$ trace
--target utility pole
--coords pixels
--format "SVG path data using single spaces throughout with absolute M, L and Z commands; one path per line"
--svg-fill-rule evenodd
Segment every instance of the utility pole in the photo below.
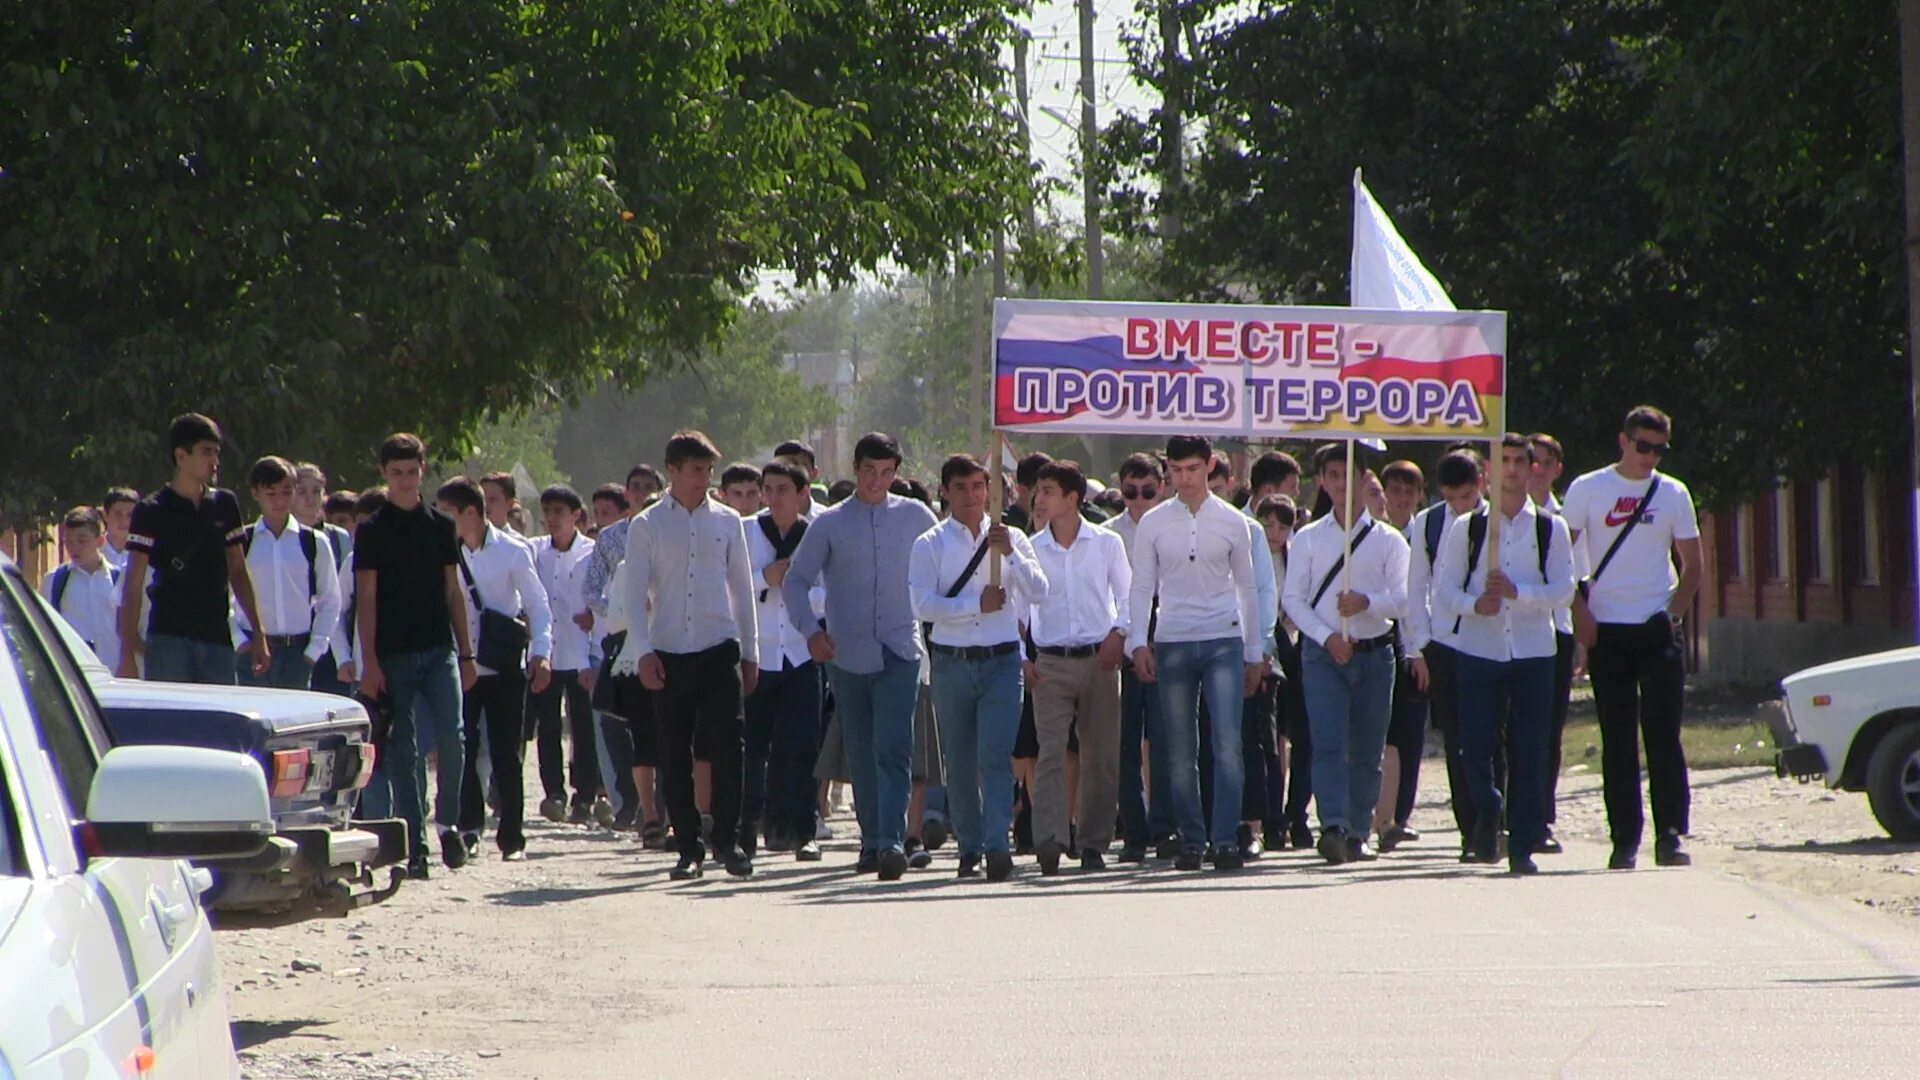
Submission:
M 1018 107 L 1017 124 L 1023 165 L 1031 165 L 1033 159 L 1028 70 L 1028 52 L 1031 38 L 1024 27 L 1014 41 L 1014 79 Z M 1029 197 L 1024 204 L 1022 214 L 1023 239 L 1030 242 L 1038 233 L 1037 210 L 1033 199 Z
M 1163 242 L 1172 241 L 1181 234 L 1182 224 L 1178 202 L 1184 190 L 1184 130 L 1185 76 L 1179 53 L 1181 25 L 1177 0 L 1160 0 L 1159 21 L 1163 47 L 1162 57 L 1164 90 L 1161 112 L 1161 130 L 1163 177 L 1161 197 L 1160 230 Z
M 1920 580 L 1920 516 L 1920 0 L 1901 0 L 1899 7 L 1903 152 L 1904 165 L 1906 265 L 1908 280 L 1909 357 L 1912 369 L 1910 390 L 1914 417 L 1911 482 L 1914 489 L 1912 506 L 1913 542 L 1907 553 L 1912 560 L 1907 580 L 1915 586 L 1917 611 L 1914 632 L 1920 638 Z
M 1093 0 L 1078 0 L 1080 48 L 1081 148 L 1084 196 L 1085 232 L 1089 298 L 1097 300 L 1104 298 L 1104 265 L 1100 216 L 1100 198 L 1098 156 L 1097 88 L 1095 75 L 1094 26 L 1096 14 Z

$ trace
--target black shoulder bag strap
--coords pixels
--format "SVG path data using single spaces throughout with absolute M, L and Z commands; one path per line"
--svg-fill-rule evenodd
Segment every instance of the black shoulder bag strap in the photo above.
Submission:
M 462 575 L 466 582 L 469 594 L 473 601 L 477 612 L 483 615 L 488 610 L 477 589 L 477 584 L 468 564 L 464 544 L 459 544 L 460 566 Z
M 1347 556 L 1344 554 L 1336 560 L 1323 579 L 1313 597 L 1310 606 L 1316 607 L 1329 589 L 1345 564 Z M 1374 523 L 1371 521 L 1354 537 L 1348 551 L 1357 551 L 1373 529 Z
M 971 579 L 987 554 L 988 546 L 988 539 L 983 536 L 982 540 L 968 563 L 961 574 L 946 592 L 945 597 L 950 599 L 958 596 L 961 591 Z
M 1655 475 L 1646 492 L 1640 500 L 1631 519 L 1625 524 L 1588 577 L 1585 586 L 1589 587 L 1598 580 L 1647 511 L 1656 493 L 1660 483 L 1660 477 Z
M 790 559 L 797 550 L 807 527 L 806 519 L 798 519 L 787 537 L 783 539 L 770 515 L 761 515 L 756 518 L 760 529 L 773 550 L 775 562 Z M 758 601 L 764 603 L 767 599 L 770 589 L 762 588 L 758 595 Z

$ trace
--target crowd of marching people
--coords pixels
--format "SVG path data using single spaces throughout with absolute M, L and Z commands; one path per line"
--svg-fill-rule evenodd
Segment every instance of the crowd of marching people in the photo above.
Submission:
M 825 488 L 811 448 L 787 441 L 763 464 L 732 464 L 697 430 L 673 435 L 661 460 L 582 495 L 563 484 L 539 492 L 539 535 L 509 473 L 428 484 L 429 452 L 416 436 L 396 433 L 378 448 L 380 487 L 332 492 L 320 467 L 265 456 L 247 474 L 256 520 L 217 481 L 224 438 L 212 419 L 187 414 L 170 427 L 171 480 L 146 496 L 120 487 L 61 521 L 66 560 L 41 583 L 48 600 L 118 677 L 320 690 L 359 697 L 374 717 L 380 765 L 359 812 L 408 822 L 413 877 L 427 877 L 430 831 L 449 869 L 476 858 L 488 827 L 502 859 L 525 858 L 524 758 L 534 747 L 543 817 L 634 833 L 643 849 L 673 852 L 672 879 L 700 879 L 710 862 L 741 878 L 772 853 L 818 862 L 837 785 L 851 785 L 860 871 L 887 881 L 927 868 L 951 838 L 959 877 L 1006 881 L 1029 854 L 1043 875 L 1164 859 L 1182 871 L 1232 871 L 1272 849 L 1312 849 L 1329 864 L 1363 863 L 1423 839 L 1413 817 L 1429 726 L 1440 733 L 1461 859 L 1531 875 L 1552 852 L 1561 736 L 1576 675 L 1590 675 L 1600 726 L 1612 869 L 1635 868 L 1645 830 L 1640 747 L 1644 740 L 1656 863 L 1685 866 L 1690 788 L 1679 734 L 1685 694 L 1681 625 L 1700 580 L 1699 534 L 1688 488 L 1660 470 L 1674 427 L 1660 410 L 1641 405 L 1624 418 L 1614 461 L 1559 488 L 1564 450 L 1545 433 L 1448 447 L 1428 471 L 1405 459 L 1369 469 L 1348 443 L 1319 446 L 1306 463 L 1276 449 L 1253 458 L 1243 478 L 1205 436 L 1187 435 L 1124 459 L 1111 483 L 1038 453 L 1020 460 L 1004 496 L 987 462 L 954 453 L 926 483 L 902 475 L 902 447 L 882 432 L 857 441 L 849 479 Z

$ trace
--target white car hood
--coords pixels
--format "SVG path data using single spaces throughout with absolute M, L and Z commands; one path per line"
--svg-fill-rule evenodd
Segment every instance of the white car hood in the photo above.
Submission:
M 31 891 L 32 883 L 27 877 L 0 877 L 0 954 L 4 954 L 7 937 L 24 907 Z
M 1831 682 L 1837 679 L 1847 679 L 1869 673 L 1883 677 L 1900 668 L 1913 668 L 1920 674 L 1920 645 L 1836 661 L 1801 670 L 1783 680 L 1782 685 L 1791 692 L 1797 684 L 1808 682 Z

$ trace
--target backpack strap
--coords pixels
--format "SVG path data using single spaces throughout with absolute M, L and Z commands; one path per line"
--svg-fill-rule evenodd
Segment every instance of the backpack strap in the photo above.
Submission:
M 71 563 L 64 563 L 54 571 L 51 585 L 52 603 L 57 612 L 61 612 L 62 601 L 71 578 Z
M 307 580 L 310 604 L 317 598 L 317 557 L 318 537 L 315 531 L 295 522 L 295 527 L 300 530 L 298 535 L 300 546 L 307 563 Z
M 1484 507 L 1470 517 L 1468 524 L 1469 550 L 1466 570 L 1462 585 L 1463 591 L 1469 586 L 1472 574 L 1480 558 L 1486 543 L 1488 528 L 1488 510 Z M 1453 630 L 1457 635 L 1462 627 L 1463 617 L 1457 615 Z
M 1538 560 L 1538 567 L 1541 574 L 1543 583 L 1547 583 L 1547 561 L 1553 533 L 1552 529 L 1553 519 L 1550 514 L 1542 511 L 1536 513 L 1535 529 Z
M 1447 510 L 1444 502 L 1434 504 L 1428 508 L 1424 522 L 1424 537 L 1429 569 L 1434 565 L 1445 528 Z

